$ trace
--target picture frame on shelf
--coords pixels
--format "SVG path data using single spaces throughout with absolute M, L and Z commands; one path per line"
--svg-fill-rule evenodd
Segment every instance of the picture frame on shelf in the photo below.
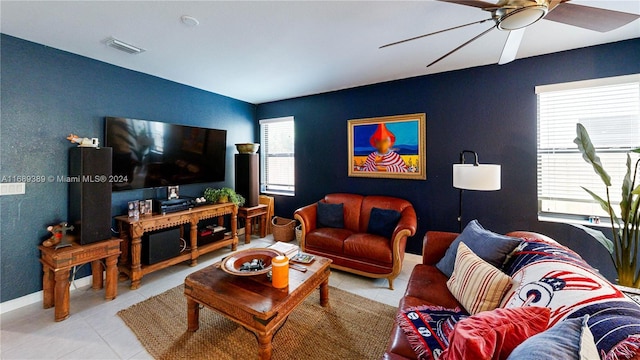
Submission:
M 170 200 L 179 198 L 179 186 L 168 186 L 167 189 L 167 198 Z
M 426 180 L 426 113 L 421 113 L 413 114 L 348 120 L 348 176 L 353 177 Z
M 153 202 L 150 198 L 146 200 L 140 200 L 139 202 L 140 216 L 145 216 L 152 215 L 153 211 Z
M 137 200 L 133 201 L 129 201 L 128 204 L 128 217 L 131 218 L 135 219 L 139 218 L 140 212 L 140 202 Z

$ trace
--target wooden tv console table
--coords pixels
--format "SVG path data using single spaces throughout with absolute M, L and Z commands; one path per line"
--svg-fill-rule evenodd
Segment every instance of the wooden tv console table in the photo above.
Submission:
M 131 289 L 139 288 L 142 277 L 146 274 L 189 260 L 191 261 L 191 266 L 197 265 L 197 258 L 201 255 L 231 245 L 231 250 L 235 251 L 238 245 L 237 228 L 237 217 L 238 207 L 232 203 L 205 205 L 188 210 L 162 215 L 141 216 L 137 219 L 130 218 L 126 215 L 116 217 L 122 240 L 119 267 L 120 272 L 128 275 L 131 280 Z M 190 223 L 190 250 L 186 251 L 175 257 L 150 265 L 141 264 L 142 248 L 142 236 L 147 232 L 185 225 Z M 224 239 L 198 247 L 197 240 L 197 233 L 198 223 L 203 220 L 217 217 L 220 224 L 224 215 L 231 215 L 231 235 L 226 235 Z

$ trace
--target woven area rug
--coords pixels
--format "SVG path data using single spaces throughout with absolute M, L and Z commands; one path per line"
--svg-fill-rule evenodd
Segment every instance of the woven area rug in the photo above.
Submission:
M 330 307 L 324 308 L 319 305 L 319 291 L 314 291 L 292 314 L 273 339 L 273 359 L 380 359 L 384 353 L 397 309 L 391 306 L 367 299 L 330 286 Z M 183 294 L 183 287 L 179 286 L 164 293 L 148 299 L 117 313 L 132 330 L 149 353 L 156 359 L 251 359 L 257 358 L 258 348 L 256 337 L 249 331 L 207 308 L 200 310 L 200 329 L 193 333 L 187 332 L 186 300 Z

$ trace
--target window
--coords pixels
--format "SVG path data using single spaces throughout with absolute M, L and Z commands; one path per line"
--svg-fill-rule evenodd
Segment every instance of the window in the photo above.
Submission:
M 267 193 L 273 193 L 287 195 L 294 195 L 295 188 L 294 135 L 294 117 L 284 117 L 274 119 L 260 120 L 261 144 L 261 191 Z
M 584 220 L 591 216 L 608 218 L 608 214 L 580 186 L 586 187 L 606 199 L 605 187 L 590 165 L 584 161 L 574 141 L 576 134 L 576 124 L 581 123 L 587 130 L 605 169 L 612 178 L 610 193 L 612 203 L 619 204 L 621 199 L 621 184 L 626 171 L 626 158 L 628 151 L 640 146 L 640 75 L 625 76 L 535 87 L 538 101 L 537 187 L 539 217 L 546 219 L 561 218 L 565 220 Z M 631 153 L 633 163 L 638 159 L 638 154 Z

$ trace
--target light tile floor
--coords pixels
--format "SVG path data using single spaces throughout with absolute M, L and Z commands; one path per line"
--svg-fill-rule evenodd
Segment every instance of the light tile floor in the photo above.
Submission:
M 138 341 L 136 337 L 116 314 L 119 311 L 181 284 L 188 274 L 214 263 L 230 253 L 226 248 L 200 257 L 198 266 L 192 267 L 181 264 L 144 276 L 141 287 L 136 290 L 129 290 L 129 282 L 120 283 L 117 298 L 106 303 L 103 291 L 94 291 L 89 287 L 72 290 L 70 304 L 70 316 L 67 320 L 55 323 L 53 309 L 42 309 L 41 303 L 29 305 L 2 315 L 0 319 L 0 359 L 148 359 L 152 358 Z M 420 255 L 406 254 L 402 272 L 394 282 L 395 291 L 389 290 L 387 279 L 370 279 L 335 270 L 331 274 L 330 285 L 396 307 L 405 290 L 410 273 L 415 265 L 421 261 Z M 249 245 L 240 245 L 239 249 L 251 247 L 263 247 L 274 243 L 270 236 L 263 239 L 254 238 Z

